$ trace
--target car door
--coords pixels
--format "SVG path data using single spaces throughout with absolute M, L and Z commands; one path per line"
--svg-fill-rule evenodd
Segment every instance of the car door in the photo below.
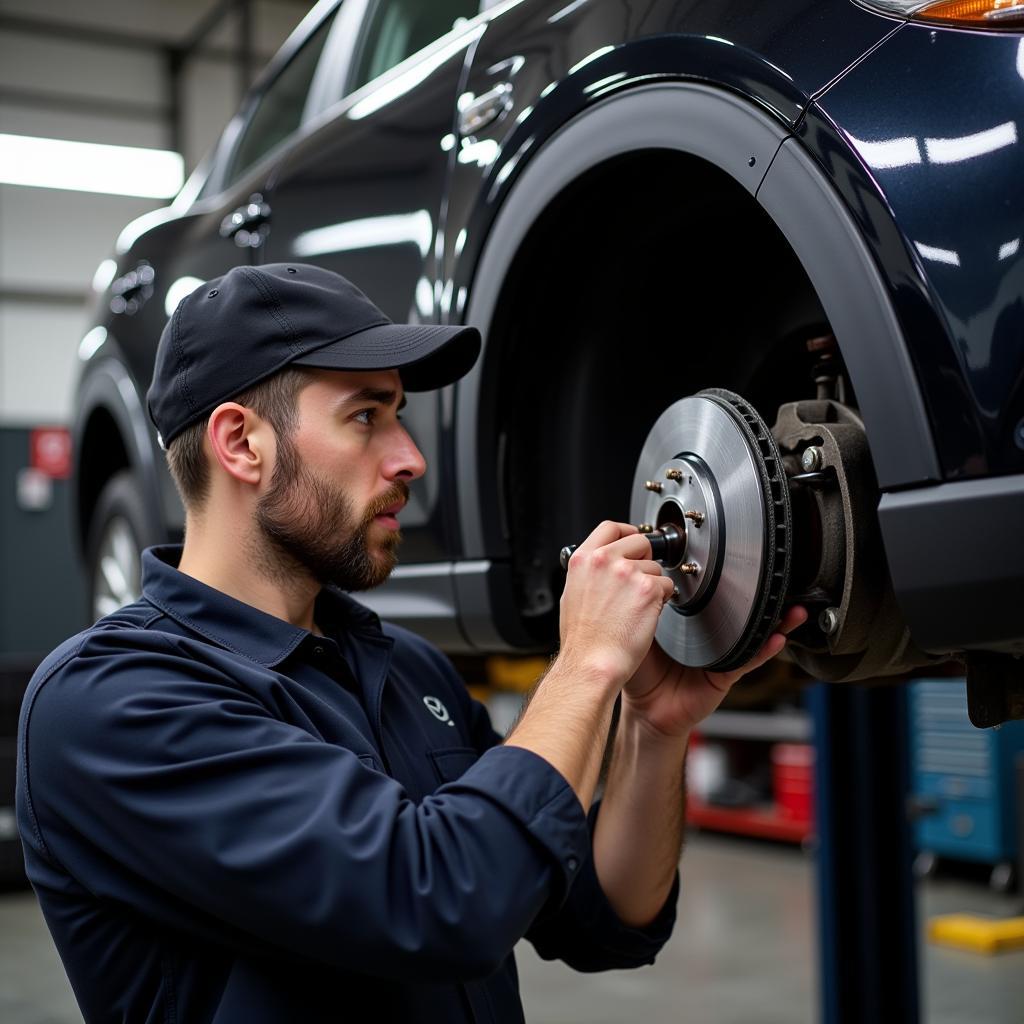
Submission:
M 140 380 L 150 380 L 157 337 L 179 301 L 198 285 L 223 274 L 235 266 L 255 262 L 271 228 L 273 175 L 294 135 L 311 115 L 311 101 L 318 78 L 318 70 L 339 9 L 339 4 L 322 5 L 299 26 L 253 88 L 241 110 L 226 129 L 217 148 L 211 171 L 198 195 L 181 217 L 167 224 L 165 230 L 152 233 L 157 286 L 151 324 L 136 358 L 145 362 Z M 181 525 L 180 503 L 168 473 L 161 473 L 162 502 L 172 531 Z
M 338 83 L 336 101 L 294 148 L 274 181 L 273 227 L 260 256 L 267 261 L 298 260 L 315 263 L 351 279 L 394 321 L 432 323 L 448 316 L 450 299 L 436 273 L 435 253 L 443 228 L 443 199 L 453 151 L 453 124 L 466 55 L 482 29 L 475 16 L 479 0 L 370 0 L 344 81 Z M 452 526 L 443 517 L 438 394 L 411 395 L 403 419 L 428 461 L 428 474 L 414 485 L 411 500 L 403 514 L 403 563 L 440 563 L 451 557 Z
M 139 588 L 141 548 L 162 538 L 181 539 L 184 513 L 144 405 L 159 338 L 178 302 L 196 287 L 238 265 L 253 262 L 269 228 L 269 199 L 273 174 L 296 133 L 318 108 L 317 84 L 323 79 L 326 45 L 335 29 L 340 0 L 324 0 L 303 20 L 251 90 L 241 110 L 225 130 L 211 159 L 198 168 L 172 205 L 145 215 L 126 227 L 116 242 L 116 265 L 110 285 L 100 299 L 100 314 L 79 386 L 75 417 L 77 472 L 83 544 L 94 612 L 135 599 Z M 127 479 L 119 473 L 125 464 L 110 457 L 110 433 L 86 425 L 112 419 L 128 457 Z M 142 509 L 125 534 L 116 502 L 103 500 L 105 493 L 131 493 L 131 508 Z M 119 563 L 110 578 L 99 569 L 106 550 L 116 550 Z

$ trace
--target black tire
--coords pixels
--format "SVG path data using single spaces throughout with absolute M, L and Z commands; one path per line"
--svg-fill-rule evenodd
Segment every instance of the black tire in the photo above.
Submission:
M 104 487 L 97 502 L 86 543 L 86 561 L 88 588 L 88 621 L 93 622 L 123 605 L 135 601 L 141 592 L 141 553 L 144 548 L 158 542 L 158 534 L 146 515 L 142 489 L 134 475 L 129 470 L 122 470 L 113 476 Z M 124 576 L 123 580 L 118 580 L 118 571 Z M 116 564 L 107 561 L 113 557 Z

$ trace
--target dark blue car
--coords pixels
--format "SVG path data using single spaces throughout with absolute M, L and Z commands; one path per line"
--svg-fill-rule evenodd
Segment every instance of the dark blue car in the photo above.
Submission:
M 981 725 L 1024 714 L 1024 596 L 1024 169 L 1018 116 L 1024 109 L 1024 5 L 784 0 L 500 0 L 323 0 L 294 32 L 174 204 L 127 227 L 116 244 L 117 272 L 87 340 L 75 421 L 77 523 L 97 617 L 136 597 L 140 548 L 181 534 L 183 515 L 144 407 L 157 341 L 174 304 L 194 287 L 240 263 L 304 260 L 353 278 L 394 320 L 478 324 L 485 352 L 471 375 L 440 394 L 410 395 L 406 419 L 431 468 L 406 510 L 402 566 L 369 603 L 452 652 L 550 649 L 556 638 L 560 545 L 581 538 L 599 518 L 627 518 L 636 463 L 654 421 L 678 399 L 712 386 L 739 394 L 772 428 L 792 489 L 792 565 L 787 595 L 815 612 L 794 648 L 803 669 L 819 678 L 843 680 L 895 674 L 954 655 L 967 658 L 972 714 Z

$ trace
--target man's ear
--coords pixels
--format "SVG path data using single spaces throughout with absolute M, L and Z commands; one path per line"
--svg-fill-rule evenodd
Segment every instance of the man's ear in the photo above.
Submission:
M 269 425 L 250 409 L 234 402 L 226 402 L 216 407 L 210 415 L 206 434 L 214 459 L 231 477 L 240 482 L 257 486 L 265 475 L 272 460 L 268 459 L 273 447 L 273 433 Z

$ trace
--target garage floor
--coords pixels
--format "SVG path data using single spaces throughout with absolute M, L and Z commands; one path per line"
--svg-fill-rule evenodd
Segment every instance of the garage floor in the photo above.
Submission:
M 685 856 L 679 923 L 674 937 L 652 969 L 581 976 L 558 964 L 543 963 L 524 945 L 518 953 L 527 1019 L 533 1024 L 622 1024 L 641 1015 L 645 1024 L 796 1024 L 816 1020 L 816 976 L 812 860 L 797 849 L 703 834 L 692 838 Z M 68 1024 L 81 1020 L 31 892 L 0 894 L 0 1020 L 6 1024 Z M 1018 1024 L 1024 1002 L 1024 951 L 988 958 L 923 945 L 927 1024 Z M 983 886 L 938 879 L 924 885 L 922 915 L 958 911 L 1007 915 L 1019 912 L 1019 899 L 994 895 Z

